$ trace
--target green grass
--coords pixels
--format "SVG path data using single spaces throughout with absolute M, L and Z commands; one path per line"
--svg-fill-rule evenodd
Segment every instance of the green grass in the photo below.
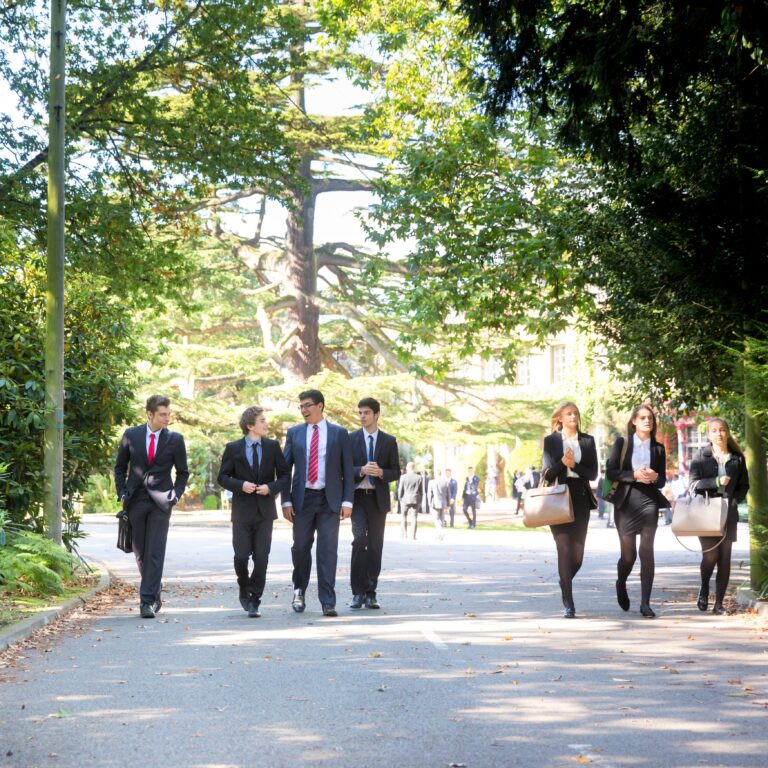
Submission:
M 37 613 L 63 603 L 70 599 L 86 592 L 96 584 L 99 576 L 98 571 L 91 574 L 79 573 L 72 580 L 65 582 L 64 591 L 59 595 L 48 597 L 41 597 L 9 592 L 0 590 L 0 629 L 5 628 Z

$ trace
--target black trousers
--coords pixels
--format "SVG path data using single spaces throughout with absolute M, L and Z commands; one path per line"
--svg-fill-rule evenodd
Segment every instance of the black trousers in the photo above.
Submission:
M 265 519 L 258 511 L 246 513 L 239 512 L 232 515 L 232 537 L 234 553 L 234 567 L 241 596 L 260 602 L 264 590 L 269 557 L 271 546 L 274 520 L 270 517 Z M 249 560 L 253 557 L 253 569 L 249 575 Z
M 340 519 L 338 510 L 332 511 L 327 502 L 324 490 L 306 489 L 302 509 L 294 510 L 292 558 L 293 562 L 293 587 L 305 593 L 310 579 L 312 564 L 312 548 L 317 530 L 317 566 L 318 597 L 322 605 L 335 607 L 336 601 L 335 587 Z
M 352 529 L 353 537 L 350 572 L 352 593 L 356 595 L 375 594 L 381 569 L 385 526 L 387 511 L 379 511 L 375 493 L 355 490 L 352 515 Z
M 160 509 L 142 488 L 128 503 L 128 516 L 132 527 L 133 549 L 141 578 L 139 593 L 141 602 L 151 604 L 160 597 L 162 578 L 170 518 L 170 513 Z

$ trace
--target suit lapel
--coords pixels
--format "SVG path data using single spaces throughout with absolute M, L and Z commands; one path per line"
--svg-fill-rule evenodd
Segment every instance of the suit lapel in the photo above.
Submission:
M 139 429 L 138 432 L 139 445 L 137 447 L 137 455 L 142 460 L 145 467 L 149 466 L 147 447 L 147 442 L 148 428 L 146 425 Z
M 375 460 L 379 465 L 380 463 L 381 454 L 383 449 L 383 444 L 385 436 L 383 432 L 380 429 L 379 432 L 378 437 L 375 443 L 374 456 L 374 462 Z M 366 455 L 367 457 L 367 450 Z
M 328 463 L 330 458 L 332 445 L 335 443 L 335 430 L 332 429 L 330 423 L 326 422 L 326 450 L 325 454 L 326 476 L 326 485 L 328 480 Z
M 160 434 L 157 441 L 157 445 L 155 453 L 155 460 L 156 462 L 160 454 L 167 444 L 170 437 L 168 429 L 164 428 L 160 432 Z

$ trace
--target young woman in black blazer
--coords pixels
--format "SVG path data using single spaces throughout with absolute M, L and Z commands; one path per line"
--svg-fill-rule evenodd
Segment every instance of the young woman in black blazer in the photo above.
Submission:
M 644 617 L 651 618 L 656 616 L 649 604 L 655 572 L 654 543 L 660 508 L 669 506 L 669 502 L 660 491 L 666 481 L 666 459 L 664 446 L 655 439 L 656 419 L 652 409 L 647 404 L 634 407 L 627 428 L 627 437 L 616 439 L 606 466 L 607 479 L 619 482 L 613 498 L 615 523 L 620 540 L 621 554 L 617 564 L 616 594 L 619 605 L 625 611 L 629 611 L 630 605 L 626 582 L 638 555 L 636 536 L 640 534 L 641 588 L 640 612 Z M 626 440 L 625 460 L 621 463 L 621 453 Z
M 574 618 L 575 610 L 572 592 L 572 580 L 582 565 L 586 538 L 591 509 L 597 508 L 597 502 L 590 486 L 590 481 L 596 479 L 598 471 L 596 447 L 593 437 L 580 431 L 580 412 L 573 402 L 563 402 L 553 413 L 551 419 L 552 433 L 544 438 L 543 477 L 547 483 L 564 483 L 568 485 L 574 512 L 574 522 L 550 526 L 556 544 L 564 618 Z
M 714 496 L 725 496 L 728 500 L 728 513 L 724 538 L 721 542 L 719 537 L 699 537 L 702 548 L 701 575 L 701 586 L 697 601 L 698 610 L 706 611 L 708 607 L 710 578 L 717 565 L 716 592 L 713 613 L 720 615 L 724 613 L 723 602 L 730 576 L 732 542 L 737 540 L 738 505 L 746 496 L 749 489 L 749 479 L 744 456 L 737 442 L 732 436 L 725 420 L 716 418 L 709 421 L 707 430 L 708 446 L 701 449 L 693 459 L 690 466 L 689 483 L 696 493 Z

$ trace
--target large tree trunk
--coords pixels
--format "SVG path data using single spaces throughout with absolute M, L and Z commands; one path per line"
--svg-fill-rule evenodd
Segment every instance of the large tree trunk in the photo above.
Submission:
M 319 339 L 319 310 L 315 300 L 317 288 L 317 271 L 314 254 L 314 196 L 311 183 L 311 156 L 305 155 L 300 164 L 300 178 L 305 186 L 298 186 L 292 197 L 287 223 L 286 246 L 289 276 L 297 304 L 292 310 L 292 320 L 295 324 L 295 331 L 285 358 L 286 373 L 291 378 L 302 381 L 319 372 L 322 366 Z

